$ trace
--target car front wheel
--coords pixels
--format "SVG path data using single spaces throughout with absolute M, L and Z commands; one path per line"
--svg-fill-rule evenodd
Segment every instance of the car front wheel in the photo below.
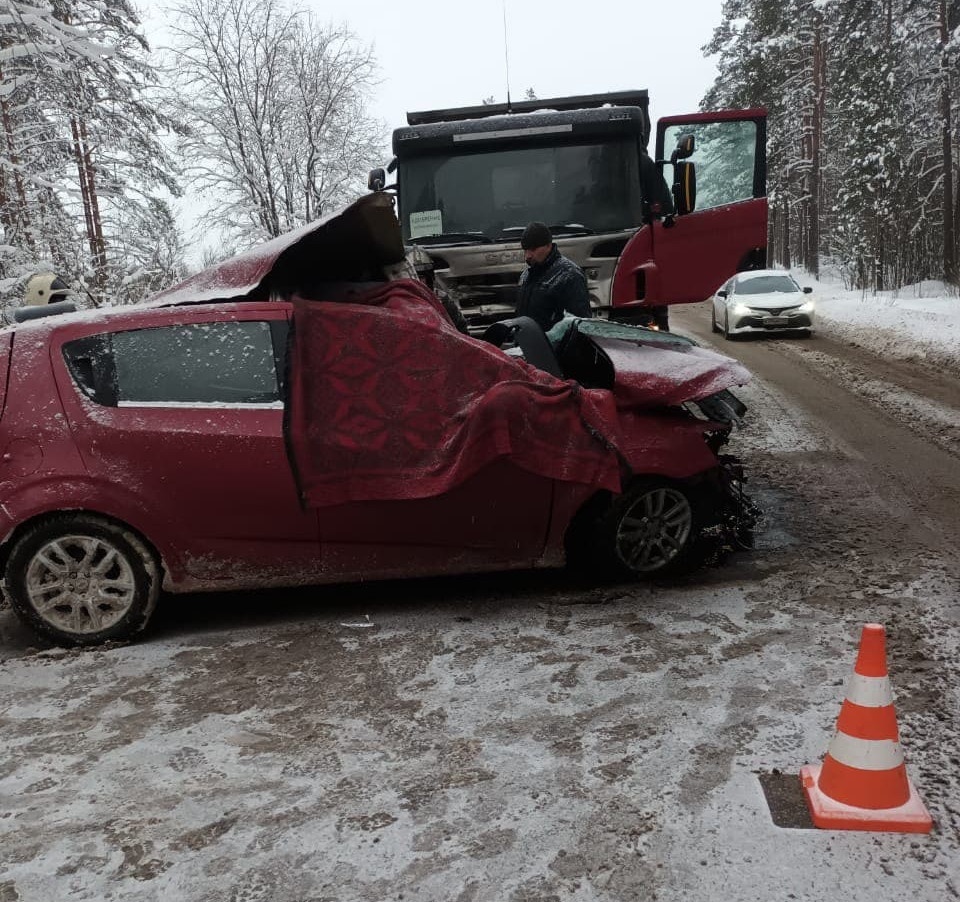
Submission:
M 94 645 L 113 639 L 129 639 L 144 630 L 155 608 L 160 591 L 160 575 L 156 559 L 141 539 L 128 529 L 107 520 L 84 514 L 58 516 L 38 524 L 22 535 L 11 550 L 6 567 L 6 586 L 11 605 L 25 623 L 43 636 L 64 645 Z
M 720 330 L 717 324 L 716 317 L 716 312 L 715 308 L 711 303 L 711 320 L 710 324 L 712 333 L 718 333 Z
M 686 486 L 656 477 L 645 477 L 636 480 L 622 496 L 616 497 L 596 526 L 596 562 L 617 575 L 636 578 L 649 578 L 678 572 L 691 566 L 699 532 L 698 515 L 694 498 Z

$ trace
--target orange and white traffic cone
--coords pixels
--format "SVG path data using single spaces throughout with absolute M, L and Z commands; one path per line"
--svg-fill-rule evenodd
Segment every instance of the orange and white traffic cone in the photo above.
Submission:
M 819 828 L 834 829 L 925 833 L 932 829 L 932 818 L 907 777 L 886 663 L 884 626 L 867 623 L 863 628 L 858 656 L 837 723 L 837 732 L 828 749 L 822 765 L 808 765 L 801 768 L 801 781 L 814 824 Z

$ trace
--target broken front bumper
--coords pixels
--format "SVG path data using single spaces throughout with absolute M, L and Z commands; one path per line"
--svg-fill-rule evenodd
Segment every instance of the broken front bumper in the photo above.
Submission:
M 717 540 L 723 545 L 732 548 L 744 549 L 753 547 L 754 531 L 760 519 L 760 510 L 745 491 L 746 478 L 743 466 L 739 459 L 731 455 L 719 455 L 719 464 L 705 487 L 703 513 L 703 538 Z

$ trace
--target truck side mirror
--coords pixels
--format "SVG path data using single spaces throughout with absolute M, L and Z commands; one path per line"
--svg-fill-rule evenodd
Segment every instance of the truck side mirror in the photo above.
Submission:
M 386 183 L 386 173 L 383 167 L 370 170 L 368 176 L 368 190 L 373 191 L 380 191 L 384 190 Z
M 693 212 L 696 207 L 696 178 L 695 165 L 691 162 L 674 162 L 674 180 L 672 188 L 675 210 L 678 215 L 682 216 Z
M 688 158 L 695 152 L 695 136 L 691 133 L 681 135 L 678 139 L 676 147 L 671 156 L 671 162 L 675 163 L 679 160 Z

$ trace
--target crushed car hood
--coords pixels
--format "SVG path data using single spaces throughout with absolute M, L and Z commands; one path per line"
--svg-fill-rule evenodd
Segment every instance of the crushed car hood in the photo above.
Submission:
M 749 371 L 735 360 L 694 345 L 684 348 L 659 344 L 640 344 L 620 339 L 594 338 L 594 342 L 609 358 L 614 368 L 614 393 L 618 407 L 644 408 L 674 406 L 708 397 L 720 391 L 747 383 L 751 377 Z
M 690 401 L 697 401 L 727 389 L 747 383 L 751 377 L 749 371 L 734 359 L 701 347 L 693 340 L 679 335 L 607 320 L 574 318 L 561 321 L 548 333 L 562 368 L 586 386 L 612 389 L 618 406 L 623 409 L 648 409 L 677 406 Z

